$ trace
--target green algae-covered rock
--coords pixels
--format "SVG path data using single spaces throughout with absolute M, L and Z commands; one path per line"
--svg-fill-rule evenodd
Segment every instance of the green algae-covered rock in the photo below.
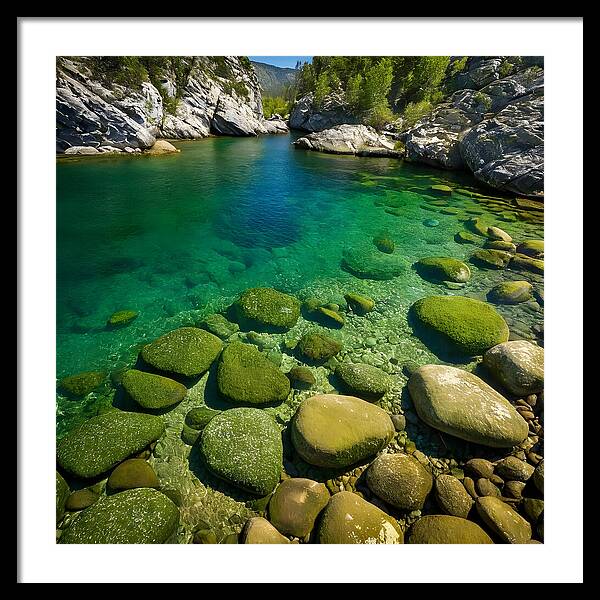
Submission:
M 107 485 L 114 490 L 124 490 L 138 488 L 158 488 L 160 483 L 151 465 L 141 458 L 135 458 L 126 460 L 117 466 L 112 472 L 108 479 Z
M 287 376 L 290 381 L 292 386 L 297 389 L 309 389 L 316 383 L 316 379 L 313 373 L 308 367 L 296 366 L 291 369 L 287 374 Z
M 161 418 L 151 415 L 113 410 L 88 420 L 70 432 L 59 442 L 57 450 L 57 459 L 60 466 L 70 474 L 83 478 L 90 478 L 104 473 L 126 458 L 140 451 L 163 434 L 165 425 Z
M 378 280 L 389 280 L 401 274 L 406 271 L 408 264 L 404 258 L 398 254 L 389 254 L 383 253 L 372 247 L 353 247 L 344 249 L 342 263 L 342 268 L 359 278 Z
M 157 490 L 146 488 L 141 488 L 123 492 L 102 498 L 81 513 L 67 530 L 63 533 L 60 542 L 68 544 L 164 544 L 175 531 L 179 522 L 179 510 L 169 498 Z
M 344 316 L 338 312 L 334 310 L 330 309 L 326 307 L 319 307 L 317 311 L 321 317 L 329 327 L 333 327 L 338 328 L 343 326 L 345 322 Z
M 514 243 L 500 240 L 487 240 L 484 244 L 484 248 L 489 249 L 502 251 L 507 252 L 514 255 L 516 251 L 516 247 Z
M 117 327 L 124 326 L 129 324 L 138 317 L 139 313 L 137 311 L 127 310 L 122 310 L 114 313 L 109 317 L 107 321 L 107 325 L 111 327 Z
M 331 358 L 340 352 L 342 348 L 341 343 L 323 334 L 316 332 L 310 332 L 303 335 L 298 343 L 297 348 L 300 355 L 306 359 L 316 362 L 324 362 Z
M 531 526 L 528 521 L 516 512 L 515 510 L 498 498 L 493 496 L 484 496 L 476 499 L 476 505 L 477 511 L 481 519 L 489 529 L 499 536 L 505 542 L 515 544 L 521 544 L 526 543 L 531 539 L 532 533 Z
M 166 334 L 144 347 L 141 354 L 144 361 L 159 370 L 188 377 L 199 376 L 207 371 L 222 349 L 222 343 L 220 339 L 211 333 L 195 327 L 182 327 Z
M 187 394 L 187 388 L 180 383 L 165 377 L 133 369 L 124 373 L 121 380 L 123 387 L 130 396 L 141 406 L 148 409 L 160 409 L 181 402 Z
M 370 298 L 353 293 L 346 293 L 344 297 L 352 311 L 359 315 L 363 315 L 374 310 L 375 302 Z
M 474 374 L 457 368 L 443 365 L 426 365 L 416 370 L 409 379 L 408 388 L 418 416 L 430 426 L 434 428 L 464 440 L 491 447 L 508 448 L 522 443 L 527 437 L 529 429 L 526 422 L 508 400 Z
M 478 300 L 460 296 L 432 296 L 418 300 L 412 305 L 411 310 L 420 323 L 441 335 L 448 341 L 455 345 L 457 349 L 468 355 L 477 355 L 498 344 L 507 341 L 509 336 L 508 326 L 503 318 L 491 305 Z
M 442 281 L 449 281 L 461 283 L 467 282 L 471 276 L 471 272 L 468 266 L 463 262 L 456 259 L 445 257 L 431 257 L 419 260 L 415 265 L 416 271 L 426 278 L 430 278 Z
M 509 266 L 512 270 L 530 272 L 540 274 L 544 274 L 544 261 L 539 259 L 532 258 L 528 256 L 520 254 L 516 254 L 512 259 Z
M 348 466 L 375 454 L 387 445 L 394 435 L 395 429 L 387 412 L 380 408 L 356 397 L 332 394 L 314 395 L 303 401 L 298 408 L 293 418 L 291 430 L 291 439 L 298 454 L 308 463 L 317 466 L 339 468 Z
M 77 397 L 82 397 L 87 395 L 93 391 L 101 385 L 105 379 L 105 373 L 97 371 L 92 371 L 88 372 L 84 372 L 63 378 L 59 383 L 59 389 L 69 395 Z
M 85 488 L 85 489 L 78 490 L 70 494 L 66 501 L 65 508 L 70 511 L 79 511 L 89 507 L 93 504 L 100 498 L 99 494 L 89 489 Z
M 249 408 L 235 408 L 223 412 L 212 419 L 203 430 L 200 442 L 200 451 L 208 468 L 217 476 L 241 489 L 259 496 L 266 496 L 273 491 L 280 479 L 283 456 L 282 440 L 280 430 L 272 417 L 259 409 Z
M 469 231 L 483 237 L 488 237 L 488 230 L 489 226 L 485 223 L 478 217 L 474 217 L 469 219 L 465 224 Z
M 528 281 L 507 281 L 497 285 L 488 292 L 487 299 L 491 302 L 499 304 L 517 304 L 523 302 L 529 301 L 532 297 L 533 286 Z
M 291 296 L 270 288 L 252 288 L 243 292 L 234 305 L 239 318 L 250 322 L 257 327 L 270 327 L 280 330 L 287 330 L 295 325 L 300 315 L 301 304 L 297 299 Z
M 318 516 L 328 503 L 330 495 L 325 485 L 308 479 L 300 478 L 292 478 L 283 481 L 277 488 L 269 503 L 269 517 L 273 525 L 283 534 L 303 538 L 311 532 Z
M 397 508 L 409 511 L 422 509 L 426 499 L 433 486 L 433 480 L 431 475 L 415 458 L 406 454 L 397 453 L 395 454 L 382 454 L 373 461 L 367 470 L 366 477 L 367 484 L 372 492 L 389 504 Z
M 224 340 L 229 338 L 239 330 L 239 324 L 231 322 L 222 315 L 217 313 L 215 313 L 206 317 L 200 324 L 201 327 L 206 330 Z
M 264 355 L 255 346 L 238 342 L 233 342 L 222 352 L 217 371 L 217 384 L 220 394 L 230 401 L 248 404 L 268 404 L 285 400 L 290 390 L 290 383 L 288 378 Z
M 190 427 L 184 423 L 181 434 L 181 438 L 184 443 L 188 445 L 193 446 L 196 442 L 200 435 L 201 431 Z
M 440 474 L 435 481 L 435 497 L 438 505 L 444 513 L 456 517 L 467 518 L 473 506 L 473 500 L 459 479 L 450 474 Z
M 544 255 L 544 240 L 527 240 L 517 245 L 517 252 L 523 255 L 534 258 L 542 258 Z
M 393 254 L 395 247 L 395 242 L 388 237 L 384 236 L 378 236 L 373 239 L 374 246 L 380 251 L 387 254 Z
M 473 522 L 463 518 L 447 515 L 428 515 L 423 517 L 413 524 L 408 535 L 407 543 L 412 544 L 493 544 L 492 540 L 489 536 L 480 526 Z
M 340 492 L 333 496 L 322 514 L 317 533 L 318 543 L 325 544 L 401 544 L 405 539 L 401 528 L 395 519 L 359 496 L 350 492 Z
M 341 380 L 346 390 L 360 397 L 371 399 L 377 399 L 382 397 L 389 388 L 391 383 L 390 376 L 377 367 L 366 364 L 353 364 L 345 363 L 337 366 L 335 373 Z
M 472 244 L 476 245 L 480 243 L 480 238 L 469 232 L 465 231 L 461 231 L 455 234 L 454 239 L 457 243 L 462 244 Z
M 441 195 L 451 195 L 452 193 L 452 189 L 450 186 L 446 185 L 439 184 L 437 185 L 433 185 L 429 188 L 433 193 Z
M 212 409 L 206 406 L 192 408 L 186 415 L 185 420 L 185 424 L 189 427 L 200 432 L 209 423 L 211 419 L 223 411 Z
M 506 267 L 512 259 L 512 255 L 509 253 L 501 250 L 487 249 L 480 249 L 473 254 L 470 259 L 473 263 L 480 267 L 492 269 L 502 269 Z
M 64 514 L 65 510 L 65 505 L 66 501 L 69 496 L 70 492 L 69 486 L 61 475 L 56 470 L 56 522 L 58 523 L 62 518 Z
M 492 240 L 499 240 L 505 242 L 512 242 L 512 237 L 508 233 L 503 230 L 499 228 L 494 226 L 490 226 L 487 230 L 487 236 Z
M 281 534 L 269 521 L 262 517 L 253 517 L 247 521 L 241 535 L 241 543 L 246 544 L 288 544 L 292 542 Z

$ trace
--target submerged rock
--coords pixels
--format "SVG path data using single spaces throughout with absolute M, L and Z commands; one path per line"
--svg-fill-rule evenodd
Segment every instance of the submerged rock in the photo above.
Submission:
M 250 288 L 243 293 L 234 305 L 240 319 L 248 321 L 258 327 L 270 327 L 280 330 L 289 329 L 295 325 L 300 315 L 300 302 L 295 298 L 271 288 Z
M 117 466 L 112 472 L 108 479 L 107 486 L 114 490 L 123 490 L 139 488 L 158 488 L 160 483 L 151 465 L 141 458 L 135 458 L 126 460 Z
M 342 263 L 342 268 L 359 278 L 378 280 L 389 280 L 401 274 L 406 271 L 408 264 L 404 258 L 397 254 L 385 254 L 372 247 L 352 247 L 344 249 Z
M 356 397 L 331 394 L 315 395 L 303 401 L 297 410 L 292 422 L 291 431 L 291 439 L 298 454 L 308 463 L 317 466 L 339 468 L 348 466 L 375 454 L 388 444 L 396 431 L 388 414 L 382 409 Z
M 228 320 L 221 314 L 216 313 L 208 316 L 200 324 L 200 326 L 223 340 L 227 339 L 239 331 L 239 325 Z
M 512 259 L 509 266 L 512 270 L 530 272 L 544 275 L 544 261 L 539 259 L 532 258 L 526 255 L 516 254 Z
M 129 324 L 139 316 L 139 312 L 130 310 L 122 310 L 114 313 L 109 317 L 107 321 L 107 325 L 111 327 L 117 327 L 124 326 Z
M 212 409 L 206 406 L 192 408 L 186 415 L 185 420 L 185 424 L 189 427 L 200 432 L 209 423 L 211 419 L 221 413 L 223 411 Z
M 253 517 L 247 521 L 241 535 L 241 543 L 246 544 L 287 544 L 291 543 L 288 539 L 279 533 L 276 528 L 263 517 Z
M 375 303 L 372 299 L 358 294 L 352 293 L 348 293 L 343 296 L 352 310 L 352 311 L 360 315 L 363 315 L 370 312 L 374 309 Z
M 517 245 L 517 252 L 523 255 L 538 259 L 543 258 L 544 254 L 544 240 L 527 240 Z
M 516 304 L 528 301 L 532 298 L 533 287 L 528 281 L 511 281 L 507 282 L 504 282 L 497 285 L 489 291 L 487 297 L 489 301 L 500 304 Z
M 427 365 L 420 368 L 411 375 L 408 384 L 409 391 L 419 417 L 432 427 L 461 439 L 491 447 L 508 448 L 519 444 L 526 439 L 529 429 L 527 423 L 507 400 L 483 381 L 473 374 L 457 368 L 441 365 Z
M 132 369 L 123 374 L 121 382 L 127 393 L 141 406 L 148 409 L 159 409 L 177 404 L 183 400 L 187 393 L 187 388 L 180 383 L 165 377 Z
M 379 236 L 374 238 L 373 242 L 376 248 L 382 252 L 389 254 L 393 254 L 395 247 L 395 242 L 388 237 L 384 236 Z
M 428 515 L 419 519 L 411 528 L 408 535 L 407 543 L 412 544 L 493 544 L 492 540 L 479 525 L 466 519 L 448 515 Z
M 70 511 L 79 511 L 89 507 L 97 501 L 101 497 L 97 493 L 89 489 L 86 488 L 76 491 L 70 494 L 66 501 L 65 508 Z
M 316 383 L 316 379 L 311 370 L 307 367 L 295 366 L 287 374 L 287 376 L 294 388 L 299 389 L 309 389 Z
M 471 272 L 468 265 L 459 260 L 446 257 L 432 257 L 419 260 L 415 265 L 417 272 L 426 278 L 429 278 L 441 281 L 449 281 L 463 283 L 469 280 L 471 276 Z
M 388 374 L 376 367 L 366 364 L 356 364 L 344 363 L 337 366 L 335 373 L 341 380 L 346 390 L 347 391 L 361 397 L 369 399 L 377 399 L 382 397 L 389 388 L 391 384 L 391 380 Z
M 490 269 L 502 269 L 506 267 L 512 259 L 512 255 L 509 253 L 504 251 L 491 249 L 482 249 L 476 251 L 471 257 L 471 262 L 475 263 L 477 266 Z
M 105 373 L 98 371 L 92 371 L 88 372 L 84 372 L 64 378 L 59 381 L 59 389 L 69 395 L 76 397 L 82 397 L 87 395 L 99 387 L 104 381 L 106 376 Z
M 314 362 L 324 362 L 336 355 L 341 351 L 342 345 L 337 341 L 318 332 L 310 332 L 303 335 L 298 343 L 297 348 L 301 356 Z

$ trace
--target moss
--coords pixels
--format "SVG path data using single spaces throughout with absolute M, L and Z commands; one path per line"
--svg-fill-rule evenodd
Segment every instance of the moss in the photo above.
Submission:
M 73 523 L 64 533 L 60 541 L 67 544 L 164 544 L 175 531 L 179 522 L 179 510 L 169 498 L 160 492 L 149 488 L 142 488 L 127 491 L 111 496 L 104 497 L 81 513 Z
M 388 254 L 393 254 L 395 247 L 395 242 L 388 237 L 384 236 L 378 236 L 373 239 L 373 242 L 377 249 L 382 252 Z
M 544 255 L 544 240 L 527 240 L 518 245 L 517 250 L 518 253 L 529 257 L 536 258 L 542 258 Z
M 360 315 L 363 315 L 373 310 L 375 306 L 375 302 L 371 298 L 354 293 L 348 293 L 343 296 L 353 312 L 354 312 Z
M 516 246 L 511 242 L 504 241 L 500 240 L 489 240 L 484 243 L 484 248 L 488 249 L 504 251 L 513 254 L 516 252 Z
M 530 300 L 532 297 L 533 286 L 527 281 L 510 281 L 501 283 L 496 286 L 489 291 L 487 297 L 489 301 L 500 304 L 516 304 Z
M 310 332 L 303 335 L 297 346 L 300 356 L 316 362 L 324 362 L 339 353 L 343 346 L 335 340 L 317 332 Z
M 124 373 L 121 380 L 122 385 L 128 394 L 141 406 L 148 409 L 158 409 L 170 406 L 180 402 L 184 399 L 187 393 L 187 388 L 180 383 L 165 377 L 133 369 Z
M 56 523 L 60 522 L 64 514 L 65 510 L 65 505 L 66 501 L 69 496 L 70 492 L 69 486 L 57 470 L 56 475 Z
M 433 193 L 441 195 L 451 195 L 453 190 L 450 186 L 446 185 L 440 185 L 433 185 L 429 188 Z
M 505 251 L 490 249 L 482 249 L 477 251 L 471 256 L 470 261 L 480 267 L 491 269 L 502 269 L 506 267 L 512 258 L 512 255 Z
M 479 217 L 474 218 L 470 218 L 465 224 L 465 225 L 471 232 L 483 237 L 488 237 L 488 231 L 489 225 L 483 222 Z
M 217 370 L 217 385 L 220 394 L 230 401 L 240 403 L 257 405 L 262 404 L 269 404 L 285 400 L 290 390 L 290 384 L 288 378 L 264 355 L 255 346 L 233 341 L 223 352 Z
M 107 325 L 111 327 L 117 327 L 124 326 L 129 324 L 139 316 L 139 312 L 130 310 L 122 310 L 114 313 L 109 317 L 107 321 Z
M 207 371 L 222 349 L 222 342 L 218 337 L 206 331 L 192 327 L 181 327 L 162 336 L 142 349 L 141 355 L 145 362 L 159 370 L 189 377 L 201 375 Z
M 193 408 L 186 414 L 185 423 L 190 428 L 200 431 L 209 423 L 211 419 L 221 413 L 221 411 L 210 408 L 206 406 Z
M 490 305 L 481 301 L 460 296 L 431 296 L 417 301 L 411 306 L 411 311 L 421 324 L 437 332 L 454 345 L 462 352 L 470 356 L 482 354 L 491 347 L 508 340 L 509 334 L 508 326 L 500 314 Z
M 324 318 L 325 323 L 329 326 L 336 327 L 340 327 L 344 325 L 345 321 L 344 316 L 338 312 L 325 307 L 320 307 L 318 310 L 319 314 Z
M 200 451 L 207 466 L 212 473 L 241 489 L 259 496 L 265 496 L 273 491 L 280 479 L 283 456 L 283 448 L 280 430 L 271 416 L 261 410 L 252 408 L 234 408 L 215 416 L 208 424 L 202 433 L 200 443 Z
M 99 387 L 104 382 L 106 375 L 104 372 L 94 371 L 84 372 L 61 379 L 59 383 L 59 390 L 69 395 L 76 397 L 82 397 L 87 395 Z
M 315 376 L 308 367 L 296 366 L 291 369 L 287 374 L 293 387 L 297 389 L 310 389 L 316 382 Z
M 387 374 L 378 368 L 367 364 L 342 364 L 337 367 L 335 372 L 342 382 L 345 390 L 362 398 L 373 399 L 381 398 L 389 388 L 391 383 L 390 378 Z
M 270 327 L 280 330 L 287 330 L 295 325 L 300 315 L 300 302 L 295 298 L 271 288 L 251 288 L 242 293 L 235 306 L 239 319 L 247 321 L 259 328 Z
M 462 231 L 455 234 L 454 239 L 457 243 L 462 244 L 474 244 L 476 245 L 480 243 L 480 240 L 474 235 L 468 232 Z
M 147 445 L 156 440 L 163 434 L 165 427 L 163 420 L 156 416 L 114 410 L 86 421 L 81 426 L 67 434 L 58 444 L 57 457 L 59 465 L 67 472 L 78 477 L 89 478 L 105 473 L 124 459 L 143 450 Z
M 470 279 L 471 275 L 469 267 L 461 261 L 456 259 L 445 257 L 431 257 L 419 260 L 415 265 L 416 270 L 425 278 L 433 279 L 443 281 L 451 281 L 460 283 L 464 283 Z

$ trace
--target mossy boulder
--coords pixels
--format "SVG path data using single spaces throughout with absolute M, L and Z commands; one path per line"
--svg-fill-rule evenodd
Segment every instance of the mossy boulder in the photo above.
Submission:
M 533 291 L 533 287 L 528 281 L 506 281 L 495 286 L 487 293 L 487 299 L 491 302 L 499 304 L 508 304 L 513 305 L 531 300 Z
M 506 543 L 519 544 L 527 543 L 532 538 L 532 532 L 530 523 L 506 503 L 494 496 L 484 496 L 476 499 L 476 506 L 478 514 L 485 525 Z
M 243 292 L 234 305 L 239 319 L 244 322 L 248 322 L 258 329 L 267 328 L 272 328 L 276 330 L 287 330 L 295 325 L 300 315 L 301 304 L 296 298 L 271 288 L 252 288 Z
M 447 185 L 440 184 L 436 185 L 433 185 L 429 187 L 430 191 L 437 195 L 443 195 L 447 196 L 452 194 L 452 188 Z
M 314 395 L 303 401 L 298 408 L 292 421 L 291 438 L 296 451 L 308 463 L 316 466 L 338 468 L 346 467 L 377 453 L 389 443 L 395 432 L 394 426 L 387 412 L 380 408 L 356 397 L 332 394 Z
M 204 330 L 193 327 L 181 327 L 162 336 L 142 349 L 141 355 L 145 362 L 158 370 L 188 377 L 200 376 L 206 372 L 222 350 L 222 342 L 218 337 Z
M 507 341 L 509 336 L 508 326 L 503 318 L 491 305 L 475 299 L 459 296 L 431 296 L 416 301 L 411 308 L 412 313 L 421 324 L 436 332 L 462 352 L 468 355 L 479 355 L 495 345 Z
M 442 257 L 430 257 L 419 260 L 415 264 L 415 268 L 420 275 L 427 279 L 433 279 L 441 281 L 450 281 L 460 283 L 465 283 L 471 278 L 471 272 L 468 266 L 463 262 L 454 258 Z
M 60 466 L 69 473 L 78 477 L 89 478 L 103 474 L 126 458 L 139 452 L 163 434 L 165 425 L 161 418 L 153 415 L 112 410 L 89 420 L 67 434 L 59 443 L 57 449 L 57 459 Z
M 466 221 L 465 226 L 470 232 L 483 237 L 487 238 L 489 225 L 482 221 L 481 217 L 472 217 Z
M 200 324 L 200 326 L 223 340 L 227 339 L 239 331 L 239 325 L 230 321 L 220 314 L 216 313 L 205 318 Z
M 108 479 L 108 487 L 114 490 L 123 490 L 139 488 L 158 488 L 160 483 L 153 469 L 149 463 L 140 458 L 135 458 L 126 460 L 117 466 L 112 472 Z
M 431 427 L 464 440 L 491 447 L 510 448 L 523 442 L 527 437 L 529 430 L 527 423 L 508 400 L 474 374 L 457 368 L 443 365 L 426 365 L 415 371 L 409 379 L 408 388 L 418 416 Z
M 388 254 L 392 254 L 395 248 L 395 244 L 393 240 L 386 236 L 378 236 L 373 239 L 374 245 L 379 251 Z
M 338 328 L 342 327 L 345 323 L 345 319 L 343 315 L 339 312 L 323 306 L 318 308 L 318 313 L 321 320 L 325 325 L 329 327 Z
M 372 311 L 375 306 L 375 302 L 371 298 L 367 297 L 354 293 L 348 293 L 344 295 L 345 299 L 352 311 L 359 315 L 363 315 L 368 313 Z
M 291 369 L 287 374 L 287 376 L 290 381 L 292 386 L 297 389 L 309 389 L 316 383 L 316 379 L 312 371 L 308 367 L 296 366 Z
M 514 243 L 500 240 L 487 240 L 484 244 L 484 249 L 498 250 L 510 253 L 511 254 L 516 254 L 516 247 Z
M 235 408 L 223 412 L 212 419 L 203 430 L 200 441 L 200 451 L 209 470 L 217 476 L 243 490 L 262 497 L 271 493 L 279 482 L 282 468 L 283 452 L 282 440 L 280 430 L 273 418 L 262 410 L 253 408 Z
M 454 239 L 457 243 L 462 244 L 471 244 L 478 245 L 481 239 L 471 233 L 466 231 L 461 231 L 455 234 Z
M 319 515 L 329 502 L 330 496 L 329 492 L 324 484 L 304 478 L 292 478 L 283 481 L 276 489 L 269 503 L 269 517 L 273 525 L 283 534 L 303 538 L 311 532 Z
M 321 544 L 400 544 L 404 542 L 404 537 L 402 529 L 395 519 L 354 493 L 344 491 L 336 494 L 332 497 L 322 514 L 317 533 L 317 541 Z
M 87 371 L 63 378 L 59 382 L 59 391 L 63 392 L 74 397 L 81 397 L 86 396 L 95 390 L 104 382 L 106 375 L 104 372 L 96 371 Z
M 69 511 L 79 511 L 89 507 L 93 504 L 100 498 L 99 494 L 85 487 L 84 489 L 78 490 L 70 494 L 66 501 L 65 508 Z
M 65 504 L 68 497 L 70 493 L 70 489 L 67 483 L 64 479 L 61 474 L 56 471 L 56 519 L 57 525 L 64 515 L 65 509 Z
M 538 259 L 543 258 L 544 254 L 544 240 L 527 240 L 517 245 L 517 253 L 530 257 Z
M 441 474 L 435 479 L 434 493 L 437 503 L 444 513 L 456 517 L 467 518 L 473 506 L 473 500 L 459 479 L 450 474 Z
M 206 406 L 202 406 L 191 409 L 186 415 L 185 420 L 185 424 L 189 427 L 200 432 L 210 421 L 210 420 L 222 412 L 223 411 L 212 409 Z
M 337 366 L 335 373 L 340 379 L 346 391 L 354 394 L 359 397 L 369 399 L 377 399 L 382 397 L 390 387 L 391 383 L 391 379 L 389 375 L 377 367 L 366 364 L 356 364 L 344 363 Z
M 498 240 L 509 243 L 512 242 L 512 237 L 508 233 L 501 229 L 495 226 L 490 226 L 487 230 L 487 236 L 492 240 Z
M 288 544 L 292 542 L 281 534 L 269 521 L 262 517 L 253 517 L 247 521 L 241 535 L 241 543 L 246 544 Z
M 470 259 L 473 263 L 482 268 L 495 269 L 502 269 L 506 267 L 512 259 L 512 255 L 509 253 L 501 250 L 487 249 L 481 249 L 474 252 Z
M 510 269 L 523 272 L 530 272 L 538 274 L 544 274 L 544 261 L 539 259 L 532 258 L 522 254 L 517 253 L 512 259 L 510 263 Z
M 343 251 L 342 268 L 356 277 L 364 279 L 381 280 L 389 280 L 394 278 L 405 272 L 408 268 L 408 264 L 402 256 L 398 254 L 387 254 L 379 251 L 371 246 L 359 246 L 347 248 Z
M 313 362 L 324 362 L 331 358 L 340 352 L 342 348 L 341 343 L 325 335 L 318 332 L 308 332 L 302 336 L 297 346 L 297 350 L 300 356 Z
M 238 342 L 233 342 L 222 352 L 217 371 L 217 384 L 219 392 L 223 397 L 232 402 L 257 405 L 281 402 L 288 396 L 290 389 L 289 379 L 264 355 L 255 346 Z
M 142 407 L 148 409 L 159 409 L 174 405 L 182 401 L 185 397 L 187 393 L 187 388 L 180 383 L 165 377 L 132 369 L 125 372 L 121 378 L 121 382 L 126 392 Z
M 412 544 L 494 544 L 489 535 L 477 524 L 464 518 L 447 515 L 428 515 L 421 518 L 413 524 L 408 534 L 407 543 Z
M 439 226 L 439 221 L 436 219 L 430 218 L 423 220 L 423 225 L 427 227 L 435 227 Z
M 82 512 L 62 535 L 60 542 L 68 544 L 158 544 L 165 543 L 175 532 L 179 523 L 179 509 L 167 496 L 156 490 L 148 488 L 139 488 L 104 497 Z
M 125 326 L 129 324 L 139 316 L 139 312 L 131 310 L 119 310 L 121 311 L 114 312 L 108 319 L 106 324 L 110 327 L 120 327 Z

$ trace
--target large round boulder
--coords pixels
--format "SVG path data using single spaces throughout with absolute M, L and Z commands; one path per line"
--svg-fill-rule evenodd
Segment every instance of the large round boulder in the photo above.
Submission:
M 415 265 L 417 272 L 426 279 L 432 279 L 442 281 L 450 281 L 460 283 L 465 283 L 471 278 L 471 272 L 468 266 L 463 262 L 454 258 L 442 257 L 431 257 L 419 260 Z
M 533 286 L 528 281 L 507 281 L 494 286 L 488 293 L 487 297 L 489 301 L 499 304 L 517 304 L 523 302 L 529 301 L 532 297 Z
M 377 399 L 382 397 L 390 387 L 391 383 L 391 377 L 380 369 L 372 365 L 357 363 L 359 364 L 342 363 L 336 368 L 335 373 L 340 379 L 346 391 L 360 397 L 368 399 Z
M 239 319 L 250 324 L 258 329 L 265 328 L 272 328 L 278 330 L 287 330 L 295 325 L 300 315 L 301 304 L 297 299 L 291 296 L 270 288 L 252 288 L 243 292 L 234 305 Z
M 88 371 L 62 378 L 59 382 L 58 386 L 60 391 L 68 395 L 75 397 L 82 397 L 87 395 L 99 387 L 103 382 L 105 378 L 105 373 L 98 371 Z
M 492 544 L 493 542 L 486 532 L 478 525 L 466 519 L 454 516 L 446 515 L 428 515 L 423 517 L 413 524 L 409 532 L 407 543 L 412 544 Z
M 389 443 L 395 432 L 394 426 L 387 412 L 380 408 L 356 397 L 331 394 L 313 396 L 303 401 L 294 416 L 291 429 L 291 439 L 298 454 L 308 463 L 316 466 L 338 468 L 346 467 L 375 454 Z
M 429 425 L 434 428 L 464 440 L 491 447 L 512 447 L 524 441 L 528 434 L 528 425 L 508 400 L 474 374 L 457 368 L 443 365 L 426 365 L 413 372 L 408 383 L 409 391 L 419 417 Z
M 187 393 L 187 388 L 182 384 L 166 377 L 140 371 L 135 369 L 131 369 L 124 373 L 121 380 L 124 389 L 141 407 L 149 409 L 159 409 L 171 406 L 180 402 L 184 399 Z

